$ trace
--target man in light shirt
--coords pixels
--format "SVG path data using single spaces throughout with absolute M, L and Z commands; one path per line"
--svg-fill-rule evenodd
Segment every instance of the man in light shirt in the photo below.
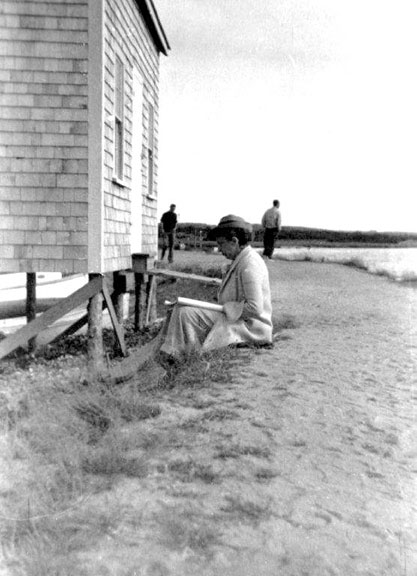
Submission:
M 271 260 L 274 251 L 275 242 L 281 227 L 281 217 L 279 209 L 280 204 L 278 200 L 274 199 L 273 202 L 273 206 L 265 212 L 262 218 L 262 226 L 264 230 L 264 238 L 263 236 L 264 248 L 263 255 Z

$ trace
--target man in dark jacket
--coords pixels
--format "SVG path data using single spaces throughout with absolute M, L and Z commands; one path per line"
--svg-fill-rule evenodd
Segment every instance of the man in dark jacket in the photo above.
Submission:
M 163 239 L 163 243 L 161 257 L 161 261 L 164 259 L 167 248 L 168 250 L 168 262 L 171 263 L 173 262 L 173 250 L 175 238 L 175 232 L 177 225 L 177 216 L 175 212 L 176 207 L 175 203 L 170 205 L 170 210 L 164 213 L 161 218 L 162 229 Z

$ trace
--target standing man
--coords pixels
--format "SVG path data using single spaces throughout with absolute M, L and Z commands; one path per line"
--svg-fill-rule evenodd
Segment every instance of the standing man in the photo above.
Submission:
M 273 206 L 265 212 L 262 218 L 262 226 L 264 230 L 264 236 L 263 240 L 264 244 L 264 248 L 263 255 L 271 260 L 274 250 L 275 242 L 281 227 L 281 215 L 279 210 L 280 202 L 276 198 L 273 202 Z
M 173 262 L 173 251 L 175 236 L 175 232 L 177 225 L 177 216 L 175 212 L 176 207 L 175 203 L 170 205 L 170 210 L 166 212 L 162 215 L 161 220 L 163 236 L 163 243 L 161 256 L 161 260 L 163 260 L 168 247 L 168 262 L 171 263 Z

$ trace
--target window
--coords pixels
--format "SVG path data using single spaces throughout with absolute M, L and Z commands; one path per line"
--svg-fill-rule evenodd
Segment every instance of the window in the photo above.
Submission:
M 147 155 L 148 159 L 148 194 L 152 196 L 154 193 L 154 109 L 152 104 L 148 103 L 148 151 Z
M 115 178 L 122 181 L 124 176 L 124 67 L 120 58 L 116 55 L 115 68 L 115 90 L 114 99 L 115 115 L 114 138 L 115 147 L 114 170 Z

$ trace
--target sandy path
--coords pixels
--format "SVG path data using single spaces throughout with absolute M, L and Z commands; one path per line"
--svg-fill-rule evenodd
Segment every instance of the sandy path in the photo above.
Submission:
M 290 557 L 306 561 L 306 574 L 417 574 L 417 521 L 415 393 L 417 349 L 417 291 L 360 272 L 332 265 L 285 264 L 273 262 L 270 266 L 274 297 L 281 312 L 292 314 L 296 326 L 288 340 L 279 343 L 271 354 L 258 357 L 247 375 L 247 380 L 264 371 L 263 382 L 268 394 L 258 394 L 259 401 L 268 406 L 266 422 L 279 429 L 274 435 L 279 473 L 276 490 L 292 491 L 292 496 L 283 504 L 278 523 L 273 521 L 276 542 L 284 546 Z
M 136 425 L 137 449 L 146 451 L 151 474 L 140 480 L 123 479 L 110 497 L 121 519 L 110 538 L 82 557 L 88 566 L 99 574 L 267 576 L 414 576 L 417 572 L 417 457 L 415 416 L 417 348 L 417 291 L 346 267 L 324 264 L 273 262 L 269 263 L 276 319 L 287 324 L 273 350 L 242 352 L 242 361 L 249 353 L 251 360 L 236 367 L 236 377 L 230 384 L 214 383 L 210 388 L 152 393 L 150 399 L 159 401 L 162 411 L 160 418 Z

